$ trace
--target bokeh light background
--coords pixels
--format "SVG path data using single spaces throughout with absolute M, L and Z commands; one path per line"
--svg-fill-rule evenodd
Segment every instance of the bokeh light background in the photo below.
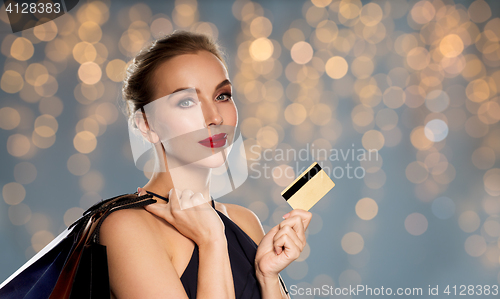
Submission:
M 12 35 L 4 6 L 1 13 L 1 89 L 0 120 L 1 158 L 0 183 L 0 281 L 4 280 L 98 200 L 134 191 L 147 182 L 149 174 L 136 169 L 132 160 L 126 121 L 119 105 L 121 82 L 127 63 L 148 41 L 179 28 L 208 33 L 217 38 L 225 49 L 249 164 L 256 163 L 259 154 L 269 150 L 310 148 L 332 150 L 378 149 L 379 161 L 333 161 L 326 156 L 310 158 L 306 161 L 284 160 L 263 161 L 272 169 L 270 178 L 249 178 L 239 189 L 219 200 L 240 204 L 253 210 L 260 218 L 266 231 L 281 221 L 290 208 L 279 192 L 293 180 L 281 174 L 318 161 L 326 168 L 362 166 L 367 172 L 363 178 L 332 177 L 337 186 L 311 210 L 313 219 L 307 233 L 309 241 L 300 258 L 281 273 L 287 284 L 305 287 L 328 285 L 339 287 L 360 284 L 376 287 L 417 287 L 500 283 L 500 67 L 500 1 L 406 0 L 391 1 L 327 0 L 297 1 L 174 1 L 82 1 L 71 13 L 31 29 Z

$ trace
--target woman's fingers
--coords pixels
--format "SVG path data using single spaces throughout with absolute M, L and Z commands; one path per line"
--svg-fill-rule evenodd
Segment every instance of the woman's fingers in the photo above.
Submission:
M 169 192 L 169 206 L 171 210 L 179 210 L 181 209 L 179 199 L 179 197 L 178 197 L 180 194 L 178 189 L 172 188 Z
M 306 230 L 309 225 L 312 218 L 312 213 L 304 210 L 302 209 L 295 209 L 288 213 L 289 215 L 285 218 L 287 219 L 294 216 L 300 216 L 301 219 L 304 226 L 304 230 Z
M 286 226 L 290 226 L 296 233 L 299 237 L 301 241 L 301 242 L 305 244 L 306 240 L 305 235 L 305 229 L 304 224 L 301 217 L 297 215 L 293 215 L 295 216 L 290 216 L 279 224 L 280 228 Z
M 163 219 L 170 223 L 172 220 L 172 218 L 168 204 L 164 203 L 157 203 L 159 202 L 151 204 L 144 206 L 144 207 L 147 211 Z
M 293 260 L 297 259 L 300 255 L 301 250 L 300 249 L 295 243 L 290 236 L 291 235 L 283 234 L 282 236 L 277 239 L 274 243 L 274 248 L 275 252 L 279 255 L 283 252 L 283 247 L 285 248 L 284 250 L 287 256 Z
M 305 245 L 305 241 L 302 241 L 301 239 L 295 230 L 293 230 L 290 226 L 286 225 L 279 230 L 274 237 L 273 240 L 274 243 L 284 235 L 286 235 L 291 239 L 300 250 L 301 252 Z
M 199 193 L 194 193 L 191 198 L 192 205 L 195 206 L 201 205 L 205 203 L 207 203 L 206 202 L 202 193 L 197 192 Z

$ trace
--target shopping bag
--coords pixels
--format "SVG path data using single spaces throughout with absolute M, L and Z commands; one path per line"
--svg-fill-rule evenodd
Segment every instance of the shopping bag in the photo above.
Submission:
M 149 193 L 138 197 L 137 192 L 132 194 L 125 194 L 101 201 L 91 207 L 78 219 L 0 285 L 0 299 L 26 299 L 55 298 L 59 299 L 74 298 L 109 298 L 110 294 L 106 247 L 99 243 L 99 229 L 106 217 L 111 213 L 120 209 L 144 206 L 156 202 Z

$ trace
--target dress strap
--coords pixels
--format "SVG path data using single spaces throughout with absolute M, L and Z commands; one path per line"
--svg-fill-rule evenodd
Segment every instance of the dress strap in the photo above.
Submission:
M 212 207 L 215 209 L 214 201 L 212 197 L 211 204 L 212 202 Z
M 147 193 L 155 196 L 166 201 L 167 203 L 169 202 L 168 198 L 164 197 L 153 192 L 149 191 L 146 190 Z

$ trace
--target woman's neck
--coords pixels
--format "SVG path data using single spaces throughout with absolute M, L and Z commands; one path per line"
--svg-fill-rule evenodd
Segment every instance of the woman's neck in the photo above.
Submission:
M 202 168 L 192 165 L 184 165 L 184 166 L 171 169 L 166 168 L 167 172 L 154 172 L 149 181 L 142 189 L 148 190 L 165 197 L 168 197 L 169 191 L 174 188 L 181 192 L 188 189 L 196 193 L 201 193 L 207 202 L 211 200 L 209 191 L 211 172 L 211 168 Z M 182 194 L 176 194 L 179 196 Z

